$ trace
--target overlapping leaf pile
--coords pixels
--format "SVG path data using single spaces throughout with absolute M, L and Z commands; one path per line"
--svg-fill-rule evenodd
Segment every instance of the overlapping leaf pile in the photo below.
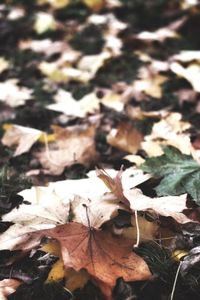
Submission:
M 0 84 L 1 160 L 0 210 L 1 214 L 0 231 L 0 299 L 49 299 L 49 294 L 54 299 L 151 299 L 167 299 L 171 293 L 177 265 L 176 258 L 181 253 L 182 259 L 180 270 L 182 276 L 175 292 L 178 299 L 194 298 L 200 287 L 198 272 L 199 263 L 200 197 L 199 184 L 200 180 L 199 81 L 200 57 L 198 32 L 200 11 L 198 1 L 179 0 L 175 1 L 87 0 L 52 0 L 16 1 L 12 0 L 0 5 Z

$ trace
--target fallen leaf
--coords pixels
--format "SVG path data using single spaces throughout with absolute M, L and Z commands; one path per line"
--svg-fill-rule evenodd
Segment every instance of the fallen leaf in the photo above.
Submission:
M 92 79 L 100 68 L 104 65 L 104 62 L 110 58 L 111 58 L 111 53 L 108 51 L 105 50 L 100 53 L 101 54 L 91 55 L 87 55 L 82 57 L 78 63 L 78 70 L 87 74 L 89 79 Z
M 187 199 L 187 194 L 185 194 L 178 196 L 170 196 L 154 198 L 149 197 L 144 195 L 140 189 L 133 189 L 131 190 L 124 190 L 124 194 L 126 198 L 130 203 L 130 208 L 134 211 L 143 211 L 152 210 L 158 214 L 164 216 L 169 217 L 169 216 L 176 220 L 179 223 L 183 224 L 192 221 L 187 216 L 182 213 L 183 209 L 187 209 L 186 203 Z
M 127 160 L 135 164 L 137 165 L 135 166 L 140 166 L 141 164 L 145 162 L 145 161 L 142 157 L 138 155 L 133 155 L 134 154 L 130 155 L 126 155 L 123 159 Z
M 40 5 L 49 4 L 54 8 L 56 9 L 60 9 L 66 7 L 68 4 L 69 6 L 70 0 L 37 0 L 37 3 Z
M 37 34 L 42 34 L 47 31 L 50 30 L 55 30 L 57 26 L 56 22 L 52 14 L 50 14 L 46 12 L 40 12 L 36 14 L 36 17 L 34 25 L 34 30 L 35 30 Z
M 150 156 L 158 156 L 163 153 L 162 146 L 170 145 L 179 149 L 182 153 L 186 154 L 190 154 L 192 146 L 191 145 L 190 137 L 183 132 L 191 127 L 191 123 L 180 120 L 182 119 L 181 114 L 176 112 L 171 112 L 165 116 L 158 122 L 153 125 L 152 130 L 150 135 L 145 136 L 144 141 L 142 144 L 142 149 Z
M 198 0 L 183 0 L 181 3 L 182 10 L 183 9 L 188 9 L 198 4 Z
M 5 70 L 9 68 L 9 61 L 7 61 L 4 57 L 0 57 L 0 74 Z
M 31 228 L 36 230 L 50 228 L 54 225 L 66 223 L 68 218 L 70 206 L 69 198 L 65 197 L 61 198 L 59 194 L 56 193 L 53 187 L 49 186 L 50 187 L 33 187 L 30 189 L 25 190 L 19 193 L 23 197 L 25 201 L 19 207 L 14 209 L 10 212 L 2 216 L 2 220 L 5 222 L 10 222 L 17 223 L 22 225 L 31 227 Z
M 43 133 L 42 131 L 35 129 L 27 127 L 11 124 L 10 125 L 6 125 L 3 127 L 7 130 L 6 131 L 1 140 L 3 144 L 9 147 L 16 145 L 17 147 L 14 153 L 14 156 L 18 156 L 26 152 L 28 152 L 35 142 L 40 138 Z
M 139 215 L 138 214 L 137 218 L 140 234 L 140 242 L 144 241 L 148 241 L 153 240 L 158 236 L 158 232 L 159 226 L 154 222 L 150 222 L 146 220 L 147 219 L 143 217 Z M 135 217 L 133 214 L 131 217 L 131 224 L 132 226 L 123 228 L 122 236 L 123 236 L 126 238 L 131 239 L 133 244 L 135 244 L 137 239 L 137 229 L 136 224 Z
M 133 86 L 134 91 L 137 92 L 143 92 L 148 95 L 155 98 L 161 98 L 162 94 L 162 84 L 168 80 L 168 77 L 161 75 L 156 73 L 154 74 L 147 68 L 142 67 L 139 71 L 138 78 L 139 76 L 139 79 L 134 81 Z
M 42 234 L 56 239 L 60 242 L 63 260 L 66 268 L 72 268 L 78 271 L 85 268 L 96 283 L 97 282 L 107 300 L 112 300 L 112 290 L 116 283 L 117 278 L 121 277 L 126 281 L 146 280 L 150 278 L 151 274 L 144 260 L 137 255 L 132 250 L 132 241 L 121 237 L 120 239 L 109 232 L 96 230 L 77 223 L 67 223 L 69 224 L 58 226 L 54 229 L 50 230 L 41 231 L 40 235 Z
M 60 88 L 54 98 L 56 103 L 55 104 L 51 104 L 47 106 L 48 109 L 61 112 L 67 115 L 69 115 L 84 118 L 82 117 L 86 117 L 89 114 L 94 113 L 99 111 L 99 100 L 94 93 L 86 94 L 83 98 L 78 101 L 78 100 L 74 99 L 71 93 L 61 89 Z
M 43 167 L 47 172 L 51 174 L 58 175 L 62 173 L 65 167 L 70 166 L 77 163 L 88 165 L 97 160 L 98 154 L 96 150 L 95 143 L 96 125 L 91 125 L 89 126 L 74 126 L 66 128 L 56 127 L 53 128 L 56 139 L 55 143 L 52 143 L 46 147 L 42 148 L 40 152 L 35 152 L 35 155 L 39 160 Z
M 168 38 L 178 38 L 179 36 L 176 31 L 182 27 L 186 20 L 186 17 L 181 17 L 181 18 L 171 23 L 164 27 L 160 28 L 157 30 L 153 32 L 148 31 L 144 31 L 134 36 L 137 38 L 142 40 L 153 41 L 157 41 L 162 42 L 166 40 Z
M 12 251 L 17 250 L 22 250 L 26 252 L 30 251 L 35 248 L 39 246 L 41 239 L 41 238 L 35 230 L 35 229 L 28 226 L 26 226 L 19 224 L 15 224 L 11 226 L 7 230 L 0 235 L 0 250 L 8 250 Z
M 104 7 L 105 5 L 105 0 L 82 0 L 84 4 L 85 4 L 91 9 L 94 11 L 98 11 Z
M 125 123 L 122 122 L 116 129 L 112 129 L 110 133 L 107 136 L 107 142 L 114 147 L 115 147 L 123 151 L 128 152 L 134 154 L 140 149 L 143 138 L 142 134 L 130 123 L 124 122 Z
M 114 175 L 116 177 L 112 178 L 111 176 L 108 172 L 104 170 L 96 169 L 96 173 L 98 177 L 102 180 L 110 191 L 115 195 L 117 199 L 124 203 L 127 207 L 129 207 L 129 203 L 124 195 L 124 190 L 132 188 L 146 181 L 150 178 L 149 174 L 145 174 L 136 168 L 129 168 L 124 171 L 124 173 L 122 169 Z
M 0 281 L 0 298 L 1 300 L 5 300 L 9 299 L 6 297 L 8 296 L 16 291 L 16 290 L 21 284 L 22 283 L 18 280 L 14 279 L 5 279 Z
M 171 65 L 171 71 L 180 76 L 186 79 L 191 84 L 193 88 L 196 92 L 200 92 L 199 79 L 200 81 L 200 65 L 195 63 L 191 64 L 187 67 L 184 68 L 182 65 L 177 62 L 173 62 Z
M 99 198 L 95 197 L 97 199 L 85 199 L 78 196 L 75 196 L 73 201 L 71 203 L 71 212 L 73 216 L 72 218 L 75 222 L 88 226 L 88 216 L 90 221 L 90 226 L 97 229 L 101 227 L 102 224 L 108 221 L 118 215 L 118 209 L 122 209 L 126 210 L 126 208 L 122 206 L 113 194 L 108 193 Z
M 199 203 L 200 197 L 199 190 L 200 166 L 192 157 L 193 156 L 182 154 L 178 149 L 171 147 L 166 147 L 162 156 L 147 158 L 145 162 L 140 168 L 144 171 L 150 173 L 157 177 L 163 177 L 160 183 L 156 188 L 156 190 L 159 196 L 172 195 L 179 195 L 188 192 L 198 204 Z
M 200 61 L 200 51 L 191 50 L 189 51 L 183 50 L 185 51 L 180 51 L 179 54 L 176 54 L 171 57 L 172 60 L 177 60 L 183 62 Z
M 30 49 L 35 52 L 38 53 L 43 53 L 48 56 L 50 56 L 57 53 L 62 53 L 63 51 L 68 49 L 68 45 L 64 42 L 60 41 L 53 41 L 49 39 L 45 39 L 41 40 L 21 40 L 18 45 L 19 49 L 24 50 Z
M 0 101 L 3 102 L 12 107 L 17 107 L 26 103 L 26 101 L 31 99 L 32 90 L 25 87 L 20 87 L 16 84 L 18 84 L 18 79 L 8 79 L 7 81 L 3 82 L 0 83 Z

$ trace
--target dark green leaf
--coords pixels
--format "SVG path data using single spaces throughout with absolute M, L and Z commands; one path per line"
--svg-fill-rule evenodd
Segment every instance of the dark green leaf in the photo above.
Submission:
M 143 171 L 153 174 L 156 177 L 163 177 L 160 183 L 156 188 L 156 191 L 159 196 L 172 195 L 179 195 L 183 193 L 187 193 L 191 195 L 196 201 L 200 203 L 200 165 L 189 155 L 182 154 L 179 150 L 173 147 L 165 147 L 163 155 L 158 157 L 148 158 L 145 162 L 141 167 Z

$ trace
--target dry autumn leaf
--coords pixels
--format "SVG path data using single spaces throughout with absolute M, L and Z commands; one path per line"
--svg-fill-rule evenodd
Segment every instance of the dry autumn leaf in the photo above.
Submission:
M 130 190 L 124 190 L 124 195 L 129 202 L 130 206 L 131 209 L 135 211 L 143 211 L 152 210 L 158 214 L 164 216 L 168 217 L 169 216 L 176 220 L 179 223 L 183 224 L 192 221 L 187 216 L 182 213 L 183 210 L 187 209 L 186 203 L 187 199 L 187 194 L 185 194 L 178 196 L 171 196 L 152 198 L 144 195 L 140 189 L 134 189 Z
M 16 107 L 22 105 L 24 105 L 26 101 L 31 99 L 32 97 L 32 90 L 25 87 L 20 87 L 18 84 L 19 80 L 14 78 L 12 79 L 8 79 L 7 81 L 3 82 L 0 83 L 0 102 L 4 102 L 6 104 L 12 107 Z
M 8 296 L 13 293 L 14 293 L 17 288 L 21 285 L 21 282 L 19 280 L 13 279 L 5 279 L 0 281 L 0 299 L 3 300 L 7 300 L 7 296 Z
M 114 147 L 115 147 L 123 151 L 128 152 L 134 154 L 140 149 L 143 138 L 142 134 L 130 123 L 124 122 L 126 123 L 120 123 L 120 124 L 116 129 L 112 129 L 110 133 L 107 136 L 107 142 Z
M 61 246 L 62 255 L 65 266 L 66 269 L 71 267 L 78 271 L 82 269 L 86 269 L 94 281 L 97 282 L 107 300 L 112 300 L 112 290 L 116 283 L 117 278 L 121 277 L 126 281 L 146 280 L 150 278 L 151 274 L 144 260 L 132 251 L 132 241 L 121 237 L 119 238 L 106 231 L 98 231 L 89 227 L 89 228 L 78 223 L 69 223 L 65 225 L 58 226 L 54 229 L 42 231 L 41 230 L 40 235 L 45 235 L 56 239 L 60 242 Z
M 94 113 L 99 111 L 99 100 L 96 96 L 95 93 L 91 93 L 87 95 L 86 95 L 81 99 L 78 101 L 74 99 L 71 93 L 61 89 L 60 88 L 54 98 L 56 103 L 55 104 L 51 104 L 47 106 L 48 109 L 56 111 L 61 112 L 69 116 L 73 116 L 80 117 L 82 118 L 87 116 L 90 113 Z
M 17 156 L 29 151 L 30 149 L 37 140 L 42 136 L 43 132 L 39 130 L 27 127 L 11 124 L 5 124 L 3 128 L 7 130 L 6 131 L 1 140 L 3 144 L 9 147 L 16 145 L 17 147 L 14 153 L 14 156 Z
M 179 149 L 182 153 L 187 154 L 191 154 L 191 144 L 190 137 L 184 132 L 192 126 L 189 122 L 182 121 L 182 117 L 180 113 L 174 112 L 169 113 L 165 116 L 158 122 L 153 125 L 151 134 L 145 136 L 144 141 L 142 144 L 142 149 L 150 156 L 158 156 L 163 153 L 162 146 L 165 145 L 170 145 L 175 147 Z
M 63 128 L 57 126 L 53 128 L 56 138 L 55 142 L 50 144 L 43 148 L 39 152 L 35 152 L 35 155 L 39 160 L 46 172 L 52 174 L 58 175 L 62 173 L 65 167 L 70 166 L 77 163 L 88 165 L 97 160 L 98 154 L 95 147 L 95 142 L 96 126 L 91 125 L 89 126 L 78 126 Z

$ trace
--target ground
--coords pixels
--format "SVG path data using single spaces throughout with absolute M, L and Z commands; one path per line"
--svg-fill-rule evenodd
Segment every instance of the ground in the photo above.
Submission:
M 198 1 L 177 0 L 6 0 L 0 6 L 0 165 L 0 215 L 0 298 L 12 300 L 81 299 L 145 300 L 150 299 L 170 300 L 198 299 L 200 290 L 199 266 L 200 198 L 200 105 L 199 101 L 200 85 L 200 40 L 199 36 L 200 8 Z

